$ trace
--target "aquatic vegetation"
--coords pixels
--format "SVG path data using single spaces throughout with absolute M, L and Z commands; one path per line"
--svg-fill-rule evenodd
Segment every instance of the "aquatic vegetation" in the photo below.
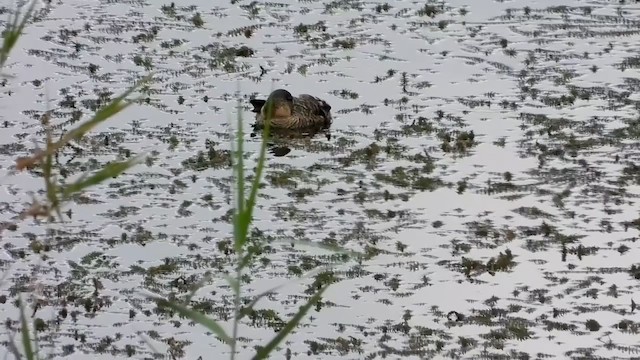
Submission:
M 200 171 L 210 168 L 216 169 L 222 167 L 231 168 L 231 152 L 227 150 L 216 149 L 217 143 L 207 139 L 205 143 L 206 153 L 204 151 L 200 151 L 193 157 L 184 160 L 182 164 L 185 169 L 190 169 Z
M 443 11 L 442 7 L 434 4 L 425 4 L 423 8 L 422 8 L 417 11 L 417 15 L 422 16 L 435 17 L 433 16 L 437 15 Z

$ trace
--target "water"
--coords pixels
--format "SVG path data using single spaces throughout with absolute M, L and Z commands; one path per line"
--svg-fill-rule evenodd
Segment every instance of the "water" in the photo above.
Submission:
M 233 257 L 224 251 L 230 238 L 231 178 L 228 155 L 235 118 L 235 93 L 243 99 L 244 124 L 250 125 L 250 96 L 265 96 L 276 87 L 319 96 L 331 104 L 334 120 L 329 137 L 273 140 L 273 145 L 292 150 L 284 156 L 270 155 L 254 223 L 254 235 L 263 252 L 244 280 L 247 298 L 280 284 L 287 285 L 258 304 L 286 321 L 306 299 L 313 276 L 299 279 L 297 274 L 332 264 L 337 282 L 330 287 L 322 301 L 273 355 L 329 359 L 396 358 L 633 358 L 637 352 L 635 312 L 631 304 L 638 284 L 631 267 L 636 264 L 638 174 L 637 169 L 638 6 L 634 3 L 569 1 L 451 2 L 358 2 L 184 3 L 98 1 L 64 1 L 41 9 L 10 59 L 0 101 L 7 126 L 0 135 L 4 222 L 13 219 L 35 196 L 44 198 L 42 179 L 37 172 L 10 173 L 16 157 L 28 155 L 45 138 L 38 118 L 48 109 L 54 110 L 53 122 L 67 129 L 75 112 L 87 120 L 99 99 L 112 99 L 152 70 L 155 81 L 141 93 L 143 99 L 78 142 L 86 151 L 76 156 L 68 148 L 58 157 L 70 183 L 84 172 L 133 154 L 146 154 L 151 160 L 73 200 L 64 224 L 24 221 L 15 232 L 3 231 L 3 316 L 11 320 L 5 334 L 19 327 L 15 292 L 30 292 L 29 305 L 39 304 L 35 317 L 45 321 L 39 344 L 52 358 L 163 357 L 189 359 L 228 356 L 228 348 L 200 326 L 156 311 L 144 294 L 187 296 L 190 286 L 212 275 L 189 304 L 230 327 L 231 291 L 224 278 Z M 279 322 L 258 317 L 243 324 L 240 358 L 251 358 L 255 347 L 272 339 Z M 360 265 L 354 260 L 339 263 L 329 252 L 303 243 L 327 242 L 375 255 Z M 217 158 L 210 168 L 195 170 L 183 162 L 206 150 L 206 140 L 213 142 Z M 260 139 L 246 134 L 247 170 L 252 173 Z M 33 244 L 52 243 L 51 251 L 35 253 Z M 251 57 L 236 56 L 243 45 L 254 51 Z M 192 17 L 199 12 L 204 26 L 195 27 Z

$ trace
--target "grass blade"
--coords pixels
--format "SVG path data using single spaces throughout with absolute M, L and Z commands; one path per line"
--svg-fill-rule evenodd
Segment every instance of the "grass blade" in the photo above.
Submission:
M 146 344 L 152 351 L 153 353 L 158 354 L 162 354 L 151 342 L 150 338 L 140 333 L 138 333 L 138 335 Z
M 240 290 L 240 280 L 227 275 L 224 275 L 225 280 L 226 280 L 231 287 L 234 293 L 234 294 L 238 294 Z
M 34 335 L 33 339 L 34 345 L 34 360 L 38 360 L 41 358 L 40 357 L 39 353 L 40 349 L 38 341 L 37 333 L 37 329 L 35 319 L 33 323 Z
M 15 343 L 15 340 L 13 336 L 10 336 L 6 346 L 8 347 L 9 353 L 13 355 L 17 360 L 22 359 L 22 355 L 18 349 Z
M 207 328 L 226 343 L 233 343 L 233 339 L 228 336 L 223 328 L 218 323 L 199 312 L 191 309 L 185 306 L 172 301 L 169 301 L 159 297 L 149 296 L 149 298 L 156 302 L 156 304 L 160 307 L 168 308 L 191 320 L 196 322 Z
M 134 102 L 125 102 L 126 97 L 135 91 L 139 86 L 148 81 L 152 77 L 149 75 L 127 90 L 108 104 L 97 111 L 91 119 L 81 124 L 77 127 L 70 131 L 68 131 L 58 143 L 59 147 L 67 144 L 71 140 L 77 140 L 79 139 L 92 129 L 104 121 L 120 112 L 132 104 Z
M 259 300 L 281 288 L 290 284 L 290 281 L 285 283 L 281 284 L 264 291 L 256 296 L 249 304 L 245 306 L 238 316 L 238 320 L 242 319 L 248 312 L 250 310 L 257 304 Z M 304 279 L 317 274 L 321 272 L 329 269 L 329 265 L 324 267 L 316 268 L 306 273 L 298 278 L 293 282 Z
M 262 130 L 262 141 L 257 165 L 255 173 L 248 200 L 247 198 L 246 205 L 243 201 L 243 209 L 238 215 L 241 220 L 241 223 L 247 225 L 244 231 L 240 246 L 243 246 L 247 238 L 248 226 L 251 222 L 261 178 L 265 164 L 267 145 L 267 141 L 269 134 L 270 126 L 270 122 L 267 118 L 264 128 Z M 267 115 L 271 113 L 268 109 L 266 112 Z M 272 104 L 265 104 L 265 106 L 272 106 Z M 238 111 L 240 111 L 240 104 L 238 104 Z M 243 194 L 244 196 L 244 189 Z
M 84 176 L 74 183 L 62 189 L 63 197 L 67 198 L 72 194 L 84 190 L 84 189 L 100 183 L 107 179 L 115 177 L 142 161 L 142 157 L 134 157 L 136 158 L 121 162 L 116 162 L 105 165 L 101 170 L 88 177 Z
M 299 310 L 287 323 L 273 339 L 264 347 L 259 349 L 253 359 L 258 360 L 267 358 L 272 351 L 292 332 L 309 310 L 313 306 L 318 302 L 329 285 L 326 284 L 318 290 Z
M 268 295 L 275 292 L 275 290 L 276 290 L 283 287 L 287 285 L 288 284 L 284 283 L 271 288 L 257 295 L 248 305 L 243 307 L 241 311 L 239 311 L 236 315 L 236 319 L 237 321 L 241 320 L 244 316 L 248 314 L 250 310 L 252 310 L 259 300 Z
M 28 360 L 32 360 L 36 358 L 32 347 L 30 333 L 27 321 L 27 317 L 25 309 L 24 302 L 21 296 L 19 297 L 20 305 L 20 313 L 21 325 L 22 341 L 25 352 L 25 355 Z
M 97 111 L 92 118 L 86 121 L 75 128 L 65 133 L 60 140 L 52 144 L 47 149 L 36 152 L 33 156 L 26 158 L 19 158 L 16 165 L 17 171 L 39 163 L 46 155 L 54 154 L 61 148 L 65 146 L 72 140 L 77 140 L 104 121 L 120 112 L 134 102 L 125 102 L 125 98 L 133 92 L 139 87 L 150 80 L 152 75 L 148 75 L 142 79 L 136 84 L 102 108 Z
M 55 210 L 61 222 L 63 219 L 57 194 L 55 180 L 53 176 L 53 154 L 48 152 L 42 165 L 43 177 L 44 177 L 47 199 L 49 202 L 51 208 Z M 50 121 L 50 112 L 47 110 L 42 118 L 42 123 L 45 131 L 46 141 L 46 147 L 48 148 L 52 146 L 53 142 Z
M 262 175 L 264 169 L 266 156 L 267 144 L 270 128 L 270 121 L 265 121 L 265 125 L 262 131 L 262 140 L 259 158 L 258 159 L 258 163 L 255 171 L 255 175 L 253 181 L 248 200 L 247 201 L 245 213 L 243 214 L 246 219 L 252 219 L 253 212 Z M 270 114 L 270 110 L 265 113 Z M 266 106 L 272 106 L 270 104 Z
M 207 271 L 204 276 L 203 279 L 196 283 L 191 289 L 189 293 L 186 297 L 186 302 L 192 301 L 191 300 L 197 291 L 203 287 L 206 283 L 210 281 L 212 277 L 211 273 Z
M 235 172 L 236 172 L 236 210 L 234 216 L 234 245 L 236 254 L 241 254 L 242 248 L 246 241 L 249 223 L 244 216 L 244 207 L 245 203 L 244 192 L 244 178 L 243 147 L 244 137 L 242 124 L 241 105 L 240 99 L 238 99 L 237 109 L 238 115 L 238 119 L 237 124 L 238 128 L 237 132 Z
M 20 15 L 20 9 L 17 9 L 14 17 L 10 17 L 5 30 L 3 43 L 0 52 L 0 68 L 4 67 L 5 64 L 8 59 L 10 53 L 13 48 L 22 34 L 28 20 L 30 19 L 37 1 L 33 1 L 27 10 L 21 21 L 19 21 Z

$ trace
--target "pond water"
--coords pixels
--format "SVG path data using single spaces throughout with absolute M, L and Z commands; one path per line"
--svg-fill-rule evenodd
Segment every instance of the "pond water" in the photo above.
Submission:
M 159 310 L 144 295 L 153 293 L 186 300 L 191 285 L 205 281 L 189 304 L 231 328 L 232 292 L 224 277 L 232 268 L 232 174 L 229 159 L 238 97 L 246 130 L 253 120 L 249 98 L 266 96 L 275 88 L 319 96 L 331 104 L 334 121 L 327 135 L 272 139 L 251 237 L 261 254 L 243 279 L 243 294 L 247 299 L 274 286 L 285 285 L 259 303 L 256 312 L 242 324 L 240 358 L 250 358 L 302 305 L 319 282 L 336 281 L 272 358 L 363 359 L 386 358 L 432 359 L 637 358 L 639 322 L 634 300 L 640 276 L 638 238 L 640 99 L 635 93 L 640 87 L 640 5 L 630 1 L 389 1 L 175 2 L 128 0 L 54 1 L 38 10 L 8 62 L 0 94 L 3 118 L 0 147 L 2 221 L 11 222 L 34 198 L 45 198 L 40 171 L 13 172 L 16 158 L 30 154 L 45 138 L 39 118 L 49 109 L 58 135 L 153 71 L 153 81 L 140 90 L 141 100 L 78 142 L 82 153 L 67 148 L 58 155 L 61 183 L 69 182 L 112 161 L 143 153 L 148 160 L 125 174 L 77 196 L 64 208 L 66 223 L 20 222 L 14 231 L 3 231 L 1 314 L 6 320 L 6 342 L 20 326 L 15 296 L 26 291 L 32 316 L 43 320 L 38 343 L 46 357 L 75 359 L 140 358 L 199 359 L 229 357 L 229 348 L 197 324 Z M 261 139 L 246 133 L 247 172 L 252 175 Z M 366 259 L 347 258 L 312 244 L 336 245 L 366 254 Z M 49 251 L 35 251 L 35 244 L 49 244 Z M 16 6 L 7 2 L 4 13 Z

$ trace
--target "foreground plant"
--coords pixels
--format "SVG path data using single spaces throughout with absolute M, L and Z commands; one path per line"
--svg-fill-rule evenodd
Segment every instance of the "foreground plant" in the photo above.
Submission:
M 230 359 L 235 359 L 237 355 L 238 327 L 245 314 L 250 313 L 258 301 L 275 290 L 271 289 L 258 295 L 247 305 L 243 307 L 241 303 L 242 296 L 241 279 L 247 267 L 252 264 L 255 255 L 247 245 L 249 230 L 252 220 L 259 187 L 265 165 L 267 142 L 270 131 L 270 122 L 266 120 L 262 135 L 262 141 L 258 160 L 253 180 L 247 197 L 245 191 L 246 187 L 244 169 L 243 152 L 244 133 L 243 131 L 240 100 L 238 100 L 237 113 L 237 120 L 236 149 L 234 157 L 234 175 L 236 203 L 233 221 L 234 247 L 236 257 L 235 274 L 234 278 L 228 277 L 227 279 L 233 291 L 234 297 L 234 312 L 232 333 L 228 334 L 219 323 L 203 314 L 175 301 L 169 301 L 157 296 L 150 296 L 159 307 L 170 309 L 183 316 L 204 326 L 211 331 L 230 347 L 231 351 Z M 258 349 L 252 359 L 265 359 L 296 327 L 311 308 L 320 300 L 329 284 L 324 284 L 318 289 L 286 324 L 280 330 L 277 335 L 264 346 Z
M 21 214 L 16 220 L 20 221 L 30 217 L 42 217 L 51 221 L 56 221 L 51 215 L 55 213 L 59 221 L 63 221 L 61 210 L 61 206 L 70 200 L 71 196 L 119 175 L 143 160 L 139 156 L 123 162 L 112 162 L 96 172 L 83 174 L 75 181 L 63 186 L 58 184 L 53 159 L 57 152 L 74 141 L 79 140 L 95 127 L 113 117 L 133 103 L 126 100 L 139 86 L 149 81 L 152 76 L 148 76 L 96 112 L 93 117 L 74 128 L 64 133 L 58 141 L 54 141 L 49 112 L 45 113 L 41 119 L 42 124 L 45 130 L 45 149 L 38 149 L 30 156 L 18 158 L 16 162 L 16 172 L 37 167 L 41 167 L 46 189 L 46 198 L 41 200 L 34 199 L 30 207 Z M 18 301 L 20 313 L 22 351 L 18 348 L 12 335 L 7 343 L 7 350 L 17 359 L 25 358 L 29 360 L 39 359 L 39 355 L 37 343 L 37 326 L 32 324 L 33 332 L 30 331 L 27 316 L 26 300 L 19 296 Z M 10 18 L 3 33 L 3 41 L 0 50 L 0 69 L 3 68 L 23 32 L 35 9 L 36 0 L 28 6 L 24 16 L 20 16 L 21 9 L 17 10 Z M 0 227 L 0 237 L 3 230 L 8 229 L 12 230 L 17 228 L 17 223 L 4 222 Z
M 24 29 L 28 20 L 30 19 L 37 2 L 33 1 L 28 7 L 25 14 L 20 19 L 20 14 L 21 8 L 17 9 L 14 15 L 10 15 L 3 33 L 4 40 L 0 49 L 0 69 L 3 68 L 9 57 L 10 53 L 16 44 Z
M 99 170 L 91 173 L 85 173 L 72 183 L 62 185 L 57 180 L 57 170 L 54 160 L 57 152 L 74 141 L 80 140 L 94 128 L 127 108 L 133 101 L 126 100 L 138 87 L 150 80 L 150 76 L 145 78 L 99 110 L 88 120 L 62 134 L 58 140 L 54 139 L 53 128 L 50 122 L 50 112 L 46 111 L 40 120 L 45 131 L 45 146 L 35 150 L 31 156 L 17 158 L 15 170 L 20 171 L 39 167 L 42 171 L 46 193 L 44 199 L 34 199 L 30 207 L 17 218 L 18 222 L 29 217 L 42 217 L 50 221 L 64 221 L 61 208 L 73 195 L 118 176 L 143 160 L 140 156 L 126 161 L 110 163 Z M 159 297 L 151 297 L 159 307 L 169 308 L 182 315 L 205 326 L 231 347 L 230 359 L 235 359 L 237 352 L 238 330 L 240 322 L 246 314 L 250 313 L 258 301 L 275 290 L 271 289 L 258 295 L 246 306 L 241 305 L 242 294 L 240 281 L 245 271 L 252 263 L 256 254 L 251 251 L 248 245 L 249 233 L 261 178 L 265 166 L 266 148 L 270 125 L 269 120 L 265 124 L 259 158 L 253 180 L 247 196 L 245 192 L 244 162 L 242 118 L 240 112 L 240 103 L 238 103 L 238 126 L 234 168 L 236 195 L 236 202 L 233 223 L 234 245 L 236 257 L 234 278 L 227 278 L 234 294 L 234 313 L 232 334 L 228 334 L 219 323 L 200 313 L 174 301 L 168 301 Z M 13 336 L 9 339 L 7 347 L 10 353 L 17 359 L 39 359 L 37 327 L 35 323 L 29 328 L 27 301 L 19 297 L 22 350 L 16 345 Z M 329 283 L 324 283 L 280 330 L 276 336 L 257 350 L 254 359 L 265 359 L 292 332 L 312 307 L 319 302 Z M 15 17 L 11 17 L 4 34 L 4 41 L 0 50 L 0 70 L 8 59 L 9 54 L 16 44 L 35 8 L 35 0 L 28 8 L 24 16 L 20 19 L 20 11 L 17 11 Z M 3 230 L 18 228 L 15 223 L 6 222 L 0 226 L 0 237 Z
M 70 200 L 72 196 L 120 175 L 137 164 L 143 161 L 143 156 L 138 156 L 128 160 L 119 162 L 111 162 L 98 171 L 84 173 L 76 180 L 68 184 L 62 185 L 58 183 L 53 159 L 57 151 L 66 146 L 72 141 L 79 140 L 87 133 L 100 124 L 112 118 L 134 102 L 125 99 L 142 84 L 147 82 L 151 77 L 146 77 L 108 104 L 96 112 L 93 117 L 74 128 L 64 133 L 59 140 L 54 141 L 48 112 L 42 117 L 42 124 L 45 129 L 45 149 L 37 149 L 32 156 L 18 158 L 16 162 L 16 170 L 20 171 L 40 166 L 42 171 L 46 192 L 46 198 L 39 200 L 34 198 L 31 206 L 21 213 L 17 220 L 21 221 L 30 217 L 37 218 L 42 217 L 52 222 L 56 220 L 53 214 L 57 215 L 57 220 L 61 222 L 63 221 L 61 207 Z M 34 350 L 31 339 L 36 339 L 35 326 L 33 336 L 29 333 L 23 301 L 20 299 L 20 309 L 22 329 L 22 343 L 25 357 L 30 360 L 38 358 L 37 345 Z M 23 358 L 12 340 L 8 350 L 18 359 Z M 0 228 L 0 237 L 4 229 L 16 229 L 18 224 L 5 222 Z

